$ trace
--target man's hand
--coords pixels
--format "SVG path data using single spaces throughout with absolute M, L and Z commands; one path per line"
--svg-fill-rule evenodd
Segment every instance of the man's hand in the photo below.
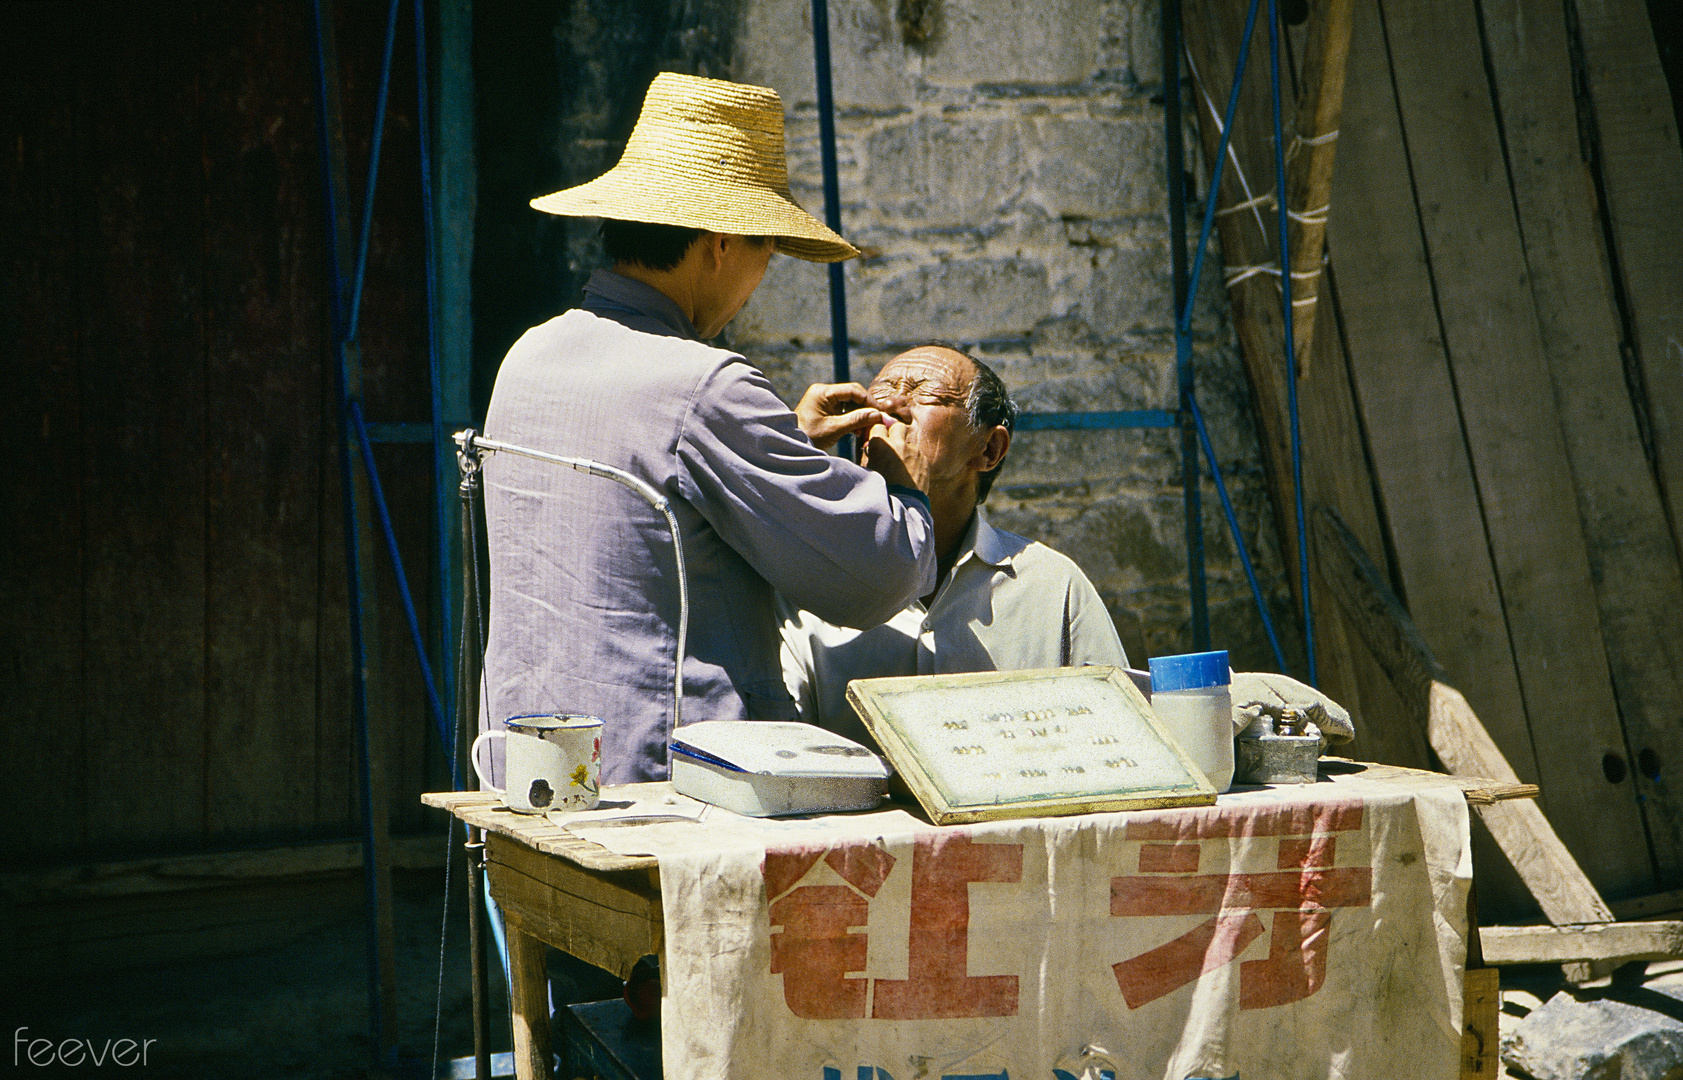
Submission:
M 917 444 L 913 426 L 881 413 L 881 420 L 870 427 L 861 452 L 861 464 L 883 476 L 889 484 L 909 487 L 928 494 L 930 486 L 929 463 Z
M 873 425 L 882 422 L 883 415 L 871 405 L 865 388 L 857 383 L 839 384 L 814 384 L 810 386 L 794 410 L 800 428 L 817 448 L 828 451 L 845 435 L 865 432 Z

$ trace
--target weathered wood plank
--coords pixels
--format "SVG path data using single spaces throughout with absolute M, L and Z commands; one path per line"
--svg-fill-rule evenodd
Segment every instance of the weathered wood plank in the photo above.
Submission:
M 505 912 L 519 919 L 535 936 L 584 960 L 625 977 L 641 956 L 659 952 L 663 932 L 662 911 L 657 884 L 624 874 L 607 877 L 586 872 L 527 848 L 515 841 L 493 833 L 487 849 L 492 895 Z M 637 888 L 625 887 L 626 880 L 637 883 Z
M 1610 221 L 1613 259 L 1625 299 L 1627 343 L 1640 367 L 1655 458 L 1676 533 L 1678 507 L 1683 496 L 1683 290 L 1679 288 L 1678 253 L 1683 250 L 1683 149 L 1664 73 L 1660 65 L 1648 12 L 1642 0 L 1572 0 L 1566 10 L 1575 16 L 1600 171 Z
M 1308 453 L 1306 484 L 1311 499 L 1305 511 L 1312 516 L 1318 507 L 1334 507 L 1365 548 L 1381 559 L 1385 549 L 1384 530 L 1374 496 L 1374 486 L 1355 402 L 1338 303 L 1337 279 L 1329 266 L 1321 286 L 1321 331 L 1311 339 L 1316 358 L 1301 381 L 1300 400 Z M 1311 541 L 1312 582 L 1322 689 L 1352 710 L 1358 732 L 1348 756 L 1416 768 L 1431 768 L 1432 762 L 1426 738 L 1341 607 L 1325 592 L 1325 554 Z
M 1487 963 L 1494 965 L 1533 963 L 1566 963 L 1592 961 L 1610 961 L 1657 960 L 1683 957 L 1683 921 L 1657 921 L 1581 926 L 1494 926 L 1480 928 L 1481 943 Z
M 160 122 L 161 117 L 192 117 L 199 107 L 197 9 L 113 6 L 80 23 L 82 40 L 67 53 L 80 83 L 82 160 L 88 198 L 75 235 L 79 264 L 86 580 L 85 689 L 87 788 L 100 796 L 84 800 L 87 842 L 98 847 L 193 845 L 204 837 L 205 464 L 204 460 L 203 189 L 199 142 L 190 125 Z
M 55 866 L 0 874 L 0 899 L 17 905 L 136 895 L 144 893 L 194 891 L 228 882 L 324 874 L 360 868 L 362 857 L 360 841 L 336 841 L 313 844 L 180 856 Z M 392 865 L 398 869 L 432 869 L 444 866 L 446 838 L 439 836 L 399 836 L 392 841 Z
M 625 856 L 566 832 L 550 838 L 551 831 L 547 819 L 541 816 L 517 813 L 504 807 L 496 794 L 488 792 L 445 792 L 424 794 L 421 801 L 426 805 L 447 809 L 466 823 L 489 832 L 509 836 L 548 854 L 556 854 L 584 868 L 601 871 L 652 870 L 659 864 L 653 856 Z
M 1395 8 L 1407 31 L 1388 35 L 1420 225 L 1430 258 L 1435 303 L 1453 373 L 1459 416 L 1478 485 L 1478 507 L 1495 566 L 1545 803 L 1565 841 L 1593 881 L 1612 893 L 1652 888 L 1653 873 L 1632 784 L 1610 784 L 1598 765 L 1604 756 L 1623 756 L 1623 740 L 1601 637 L 1593 632 L 1598 614 L 1570 471 L 1525 268 L 1474 9 L 1459 0 L 1405 0 Z
M 321 822 L 317 816 L 316 731 L 317 598 L 321 543 L 338 539 L 322 532 L 319 517 L 320 359 L 325 349 L 320 228 L 306 229 L 319 193 L 310 67 L 297 61 L 311 50 L 306 23 L 264 6 L 231 5 L 205 8 L 202 131 L 205 170 L 207 519 L 206 796 L 212 841 L 307 835 L 351 821 Z
M 1613 901 L 1610 906 L 1619 920 L 1634 920 L 1669 914 L 1683 911 L 1683 890 L 1672 890 L 1667 892 Z
M 508 961 L 510 970 L 512 1038 L 516 1075 L 521 1080 L 548 1080 L 553 1074 L 547 976 L 544 945 L 523 918 L 510 914 L 508 921 Z
M 75 308 L 65 299 L 75 295 L 78 270 L 75 245 L 67 242 L 86 210 L 78 142 L 75 71 L 62 60 L 74 42 L 43 5 L 0 5 L 0 144 L 8 148 L 7 167 L 0 170 L 0 327 L 0 371 L 5 373 L 5 393 L 0 395 L 0 422 L 20 440 L 0 489 L 0 544 L 10 556 L 0 562 L 0 732 L 0 754 L 13 777 L 41 783 L 35 805 L 42 816 L 61 824 L 54 836 L 32 829 L 8 829 L 0 842 L 0 861 L 16 864 L 83 841 L 84 711 L 82 707 L 83 603 L 81 403 Z
M 1521 779 L 1535 780 L 1536 768 L 1489 551 L 1480 527 L 1477 492 L 1456 412 L 1456 400 L 1432 306 L 1430 279 L 1419 231 L 1383 32 L 1374 0 L 1359 0 L 1355 12 L 1329 240 L 1337 272 L 1338 305 L 1348 343 L 1350 372 L 1397 561 L 1392 574 L 1431 652 L 1442 659 L 1451 682 L 1465 693 Z M 1371 552 L 1386 550 L 1369 536 L 1358 537 Z M 1481 879 L 1481 897 L 1493 900 Z
M 1459 787 L 1470 806 L 1488 806 L 1508 801 L 1534 799 L 1539 793 L 1537 786 L 1483 777 L 1444 773 L 1370 762 L 1358 762 L 1342 757 L 1322 757 L 1322 772 L 1333 779 L 1343 775 L 1356 775 L 1363 779 L 1397 783 L 1405 786 L 1436 782 L 1452 783 Z
M 198 890 L 59 901 L 16 908 L 0 926 L 0 964 L 10 963 L 18 972 L 85 972 L 96 978 L 117 968 L 159 965 L 205 956 L 227 955 L 278 944 L 355 914 L 361 890 L 353 875 L 341 875 L 301 880 L 254 880 Z
M 1498 969 L 1490 967 L 1468 968 L 1464 973 L 1462 1058 L 1460 1080 L 1497 1080 L 1501 1074 L 1499 1021 L 1500 1011 L 1500 974 Z
M 1324 558 L 1323 569 L 1338 600 L 1364 637 L 1445 766 L 1455 773 L 1513 783 L 1518 777 L 1459 691 L 1443 682 L 1444 672 L 1408 616 L 1353 537 L 1333 515 L 1321 509 L 1315 519 L 1316 543 Z M 1503 803 L 1479 808 L 1479 813 L 1507 859 L 1552 923 L 1611 921 L 1613 915 L 1536 804 Z
M 1626 383 L 1620 347 L 1621 328 L 1603 250 L 1595 187 L 1576 126 L 1566 122 L 1576 114 L 1564 11 L 1555 3 L 1485 0 L 1486 46 L 1502 109 L 1502 123 L 1529 280 L 1577 497 L 1609 668 L 1628 745 L 1639 753 L 1644 747 L 1664 761 L 1683 761 L 1683 604 L 1683 576 L 1654 475 L 1649 471 Z M 1660 875 L 1669 881 L 1683 874 L 1683 795 L 1630 763 Z

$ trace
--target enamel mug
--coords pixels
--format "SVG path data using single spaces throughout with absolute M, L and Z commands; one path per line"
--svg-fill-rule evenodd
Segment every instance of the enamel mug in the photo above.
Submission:
M 489 730 L 480 734 L 472 745 L 471 758 L 482 789 L 499 793 L 510 810 L 525 813 L 542 813 L 552 810 L 590 810 L 598 805 L 602 719 L 588 716 L 565 714 L 515 716 L 506 722 L 507 731 Z M 488 768 L 480 763 L 480 749 L 493 739 L 504 739 L 506 789 L 494 786 L 488 778 Z

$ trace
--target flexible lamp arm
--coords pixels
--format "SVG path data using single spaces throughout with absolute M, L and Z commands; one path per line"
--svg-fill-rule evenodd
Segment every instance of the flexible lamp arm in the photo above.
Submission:
M 614 481 L 631 490 L 664 515 L 673 541 L 678 580 L 680 605 L 674 666 L 673 707 L 667 741 L 669 756 L 671 729 L 681 725 L 682 679 L 681 668 L 686 649 L 689 607 L 684 550 L 677 522 L 668 499 L 647 482 L 625 471 L 588 459 L 558 455 L 489 439 L 470 428 L 456 433 L 454 440 L 460 448 L 460 461 L 463 472 L 480 469 L 482 451 L 503 452 L 560 465 Z

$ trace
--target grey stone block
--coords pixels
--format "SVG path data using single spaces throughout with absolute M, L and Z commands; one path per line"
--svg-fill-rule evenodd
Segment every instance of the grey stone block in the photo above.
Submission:
M 907 106 L 916 100 L 916 80 L 908 77 L 908 67 L 916 68 L 921 58 L 906 48 L 894 16 L 894 4 L 885 0 L 829 0 L 832 84 L 838 109 L 890 110 Z M 733 62 L 733 79 L 777 89 L 788 112 L 816 99 L 810 0 L 753 0 L 744 4 L 737 54 Z
M 1502 1061 L 1538 1080 L 1678 1080 L 1683 1077 L 1683 981 L 1683 974 L 1648 981 L 1642 988 L 1620 992 L 1618 997 L 1583 1000 L 1564 990 L 1528 1015 L 1503 1036 Z
M 1029 117 L 1024 122 L 1032 180 L 1027 198 L 1051 217 L 1107 218 L 1162 212 L 1166 204 L 1163 176 L 1161 123 L 1144 117 L 1098 117 L 1064 114 Z
M 1125 247 L 1102 251 L 1094 256 L 1095 265 L 1086 306 L 1091 323 L 1100 333 L 1114 334 L 1158 328 L 1172 329 L 1172 283 L 1165 249 Z
M 987 113 L 963 112 L 957 115 L 922 116 L 908 122 L 889 124 L 873 132 L 865 141 L 864 193 L 879 212 L 892 213 L 921 227 L 973 225 L 1001 212 L 1020 195 L 1027 181 L 1017 117 L 995 111 Z
M 923 63 L 923 77 L 931 83 L 946 86 L 1009 82 L 1040 84 L 1067 84 L 1084 82 L 1098 70 L 1100 57 L 1099 36 L 1092 30 L 1098 26 L 1102 5 L 1101 0 L 968 0 L 962 3 L 943 2 L 938 9 L 936 31 Z
M 1047 312 L 1050 302 L 1045 266 L 1022 259 L 1007 258 L 944 262 L 913 269 L 884 286 L 880 302 L 882 330 L 893 339 L 903 341 L 977 341 L 1026 334 Z
M 803 342 L 828 341 L 831 332 L 827 266 L 791 258 L 773 258 L 760 285 L 730 326 L 730 340 L 749 347 L 758 342 L 788 343 L 794 338 Z M 844 275 L 851 276 L 851 268 L 844 268 Z

